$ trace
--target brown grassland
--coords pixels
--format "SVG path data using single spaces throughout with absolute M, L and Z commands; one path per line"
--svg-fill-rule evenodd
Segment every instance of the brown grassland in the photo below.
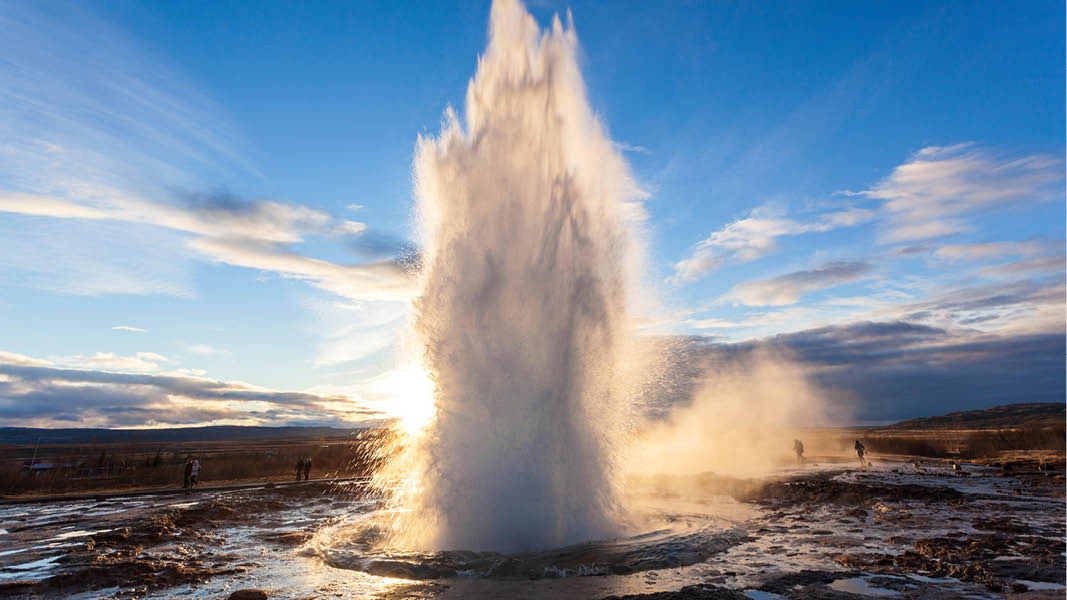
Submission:
M 312 478 L 358 477 L 372 474 L 384 458 L 382 449 L 390 446 L 392 441 L 387 430 L 367 430 L 360 433 L 315 439 L 149 443 L 25 445 L 0 445 L 0 496 L 7 498 L 181 487 L 186 457 L 197 457 L 201 464 L 200 485 L 217 485 L 294 480 L 296 463 L 300 458 L 312 458 Z M 807 441 L 810 456 L 851 457 L 853 439 L 861 439 L 872 454 L 890 457 L 973 461 L 996 465 L 1019 460 L 1036 467 L 1042 463 L 1057 471 L 1064 472 L 1065 426 L 1044 424 L 980 429 L 951 429 L 852 428 L 812 430 Z
M 294 480 L 297 461 L 306 458 L 312 459 L 311 478 L 358 477 L 372 473 L 381 459 L 379 449 L 388 445 L 388 433 L 384 430 L 367 430 L 357 434 L 333 437 L 238 441 L 221 440 L 198 442 L 82 444 L 28 445 L 0 445 L 0 496 L 8 498 L 82 493 L 182 487 L 185 461 L 190 457 L 198 458 L 201 466 L 199 486 Z

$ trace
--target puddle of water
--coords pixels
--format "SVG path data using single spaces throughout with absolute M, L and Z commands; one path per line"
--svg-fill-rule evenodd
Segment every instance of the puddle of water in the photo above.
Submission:
M 103 529 L 101 530 L 81 530 L 69 531 L 52 537 L 45 540 L 44 541 L 48 542 L 73 538 L 90 536 L 111 531 L 113 529 Z
M 915 574 L 907 574 L 906 576 L 914 580 L 926 583 L 962 583 L 958 580 L 953 578 L 936 578 Z
M 1067 590 L 1067 586 L 1048 582 L 1040 582 L 1025 580 L 1016 580 L 1012 583 L 1019 583 L 1027 586 L 1030 591 L 1052 591 Z
M 51 549 L 62 548 L 75 547 L 80 545 L 78 542 L 66 543 L 53 542 L 44 545 L 43 548 L 47 548 Z
M 65 555 L 59 554 L 53 556 L 26 563 L 11 566 L 0 569 L 0 581 L 20 579 L 35 579 L 45 576 L 51 569 L 56 561 Z
M 86 512 L 85 515 L 98 516 L 103 516 L 115 514 L 119 514 L 127 511 L 129 509 L 123 508 L 118 509 L 100 510 L 91 510 Z
M 752 600 L 781 600 L 783 597 L 777 594 L 756 590 L 749 590 L 742 593 Z
M 835 581 L 828 586 L 837 591 L 872 596 L 887 596 L 885 597 L 900 596 L 899 592 L 871 585 L 865 577 L 856 577 L 858 578 L 840 579 Z

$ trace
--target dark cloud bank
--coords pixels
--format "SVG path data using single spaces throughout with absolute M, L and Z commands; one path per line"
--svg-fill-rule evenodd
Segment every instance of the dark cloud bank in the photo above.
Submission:
M 692 337 L 685 340 L 692 360 L 708 363 L 742 361 L 759 351 L 768 351 L 786 356 L 804 365 L 815 381 L 824 387 L 848 394 L 855 402 L 853 418 L 861 422 L 889 421 L 1021 402 L 1063 402 L 1065 386 L 1064 358 L 1067 347 L 1063 333 L 1004 336 L 973 334 L 963 336 L 925 325 L 898 321 L 894 322 L 869 322 L 819 328 L 737 344 L 718 344 L 709 338 Z
M 662 353 L 665 368 L 649 384 L 650 414 L 663 416 L 673 407 L 687 402 L 705 374 L 768 352 L 799 362 L 817 383 L 828 389 L 845 394 L 855 402 L 852 417 L 859 422 L 892 421 L 1021 402 L 1063 402 L 1066 379 L 1064 370 L 1065 336 L 1059 333 L 1004 336 L 972 332 L 954 333 L 935 327 L 903 321 L 868 322 L 818 328 L 744 343 L 724 344 L 703 336 L 671 338 Z M 351 425 L 355 419 L 378 420 L 382 415 L 349 407 L 344 417 L 327 407 L 332 402 L 351 402 L 344 397 L 264 390 L 240 384 L 183 376 L 134 374 L 0 363 L 0 425 L 27 424 L 30 420 L 49 421 L 48 427 L 83 426 L 87 419 L 105 420 L 108 427 L 134 427 L 146 425 L 190 425 L 215 421 L 253 418 L 258 423 L 277 425 Z
M 252 419 L 274 425 L 320 425 L 345 424 L 337 413 L 324 407 L 324 403 L 348 401 L 345 397 L 265 390 L 240 384 L 193 377 L 122 373 L 0 363 L 0 419 L 0 425 L 23 424 L 31 420 L 50 420 L 52 426 L 77 426 L 91 419 L 102 420 L 109 427 L 128 427 L 162 425 L 189 425 L 215 421 Z M 376 411 L 348 407 L 348 417 L 381 417 Z

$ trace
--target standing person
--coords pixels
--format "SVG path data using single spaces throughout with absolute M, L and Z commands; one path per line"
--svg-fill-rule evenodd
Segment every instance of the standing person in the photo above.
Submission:
M 860 460 L 861 466 L 865 467 L 869 465 L 869 462 L 865 458 L 866 447 L 857 439 L 854 444 L 854 447 Z
M 804 446 L 802 442 L 798 439 L 794 439 L 794 444 L 793 449 L 797 456 L 797 464 L 804 464 Z
M 303 465 L 304 473 L 304 479 L 305 481 L 309 480 L 311 467 L 312 465 L 312 461 L 310 457 L 304 458 L 304 467 Z
M 198 478 L 199 474 L 200 466 L 199 460 L 194 458 L 191 465 L 191 470 L 190 485 L 194 487 L 198 485 Z
M 183 488 L 187 488 L 190 487 L 193 465 L 193 461 L 190 455 L 186 461 L 184 468 Z
M 295 467 L 296 475 L 296 480 L 299 481 L 301 480 L 303 470 L 304 470 L 305 459 L 298 459 Z

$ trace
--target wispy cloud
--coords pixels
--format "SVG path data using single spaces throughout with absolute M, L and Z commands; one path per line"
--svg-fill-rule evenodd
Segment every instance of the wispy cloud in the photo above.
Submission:
M 967 261 L 978 261 L 1003 259 L 1014 256 L 1030 256 L 1048 251 L 1051 246 L 1050 244 L 1030 241 L 1022 242 L 993 242 L 949 245 L 942 246 L 936 249 L 933 254 L 937 258 L 950 262 Z
M 397 345 L 407 317 L 409 306 L 407 302 L 329 302 L 313 301 L 308 303 L 309 308 L 316 314 L 318 322 L 317 328 L 322 340 L 318 345 L 313 364 L 317 367 L 330 367 L 353 363 L 377 354 Z
M 1065 290 L 1063 270 L 1051 275 L 950 288 L 913 302 L 900 303 L 881 313 L 883 316 L 922 322 L 945 328 L 964 327 L 988 332 L 1045 333 L 1063 330 L 1065 323 L 1064 306 Z
M 742 283 L 732 288 L 722 299 L 752 306 L 787 305 L 796 303 L 802 295 L 843 284 L 860 280 L 872 272 L 872 266 L 862 262 L 833 262 L 816 269 L 799 271 L 767 279 Z
M 78 355 L 54 360 L 65 365 L 70 366 L 123 371 L 154 371 L 160 369 L 160 363 L 169 361 L 168 357 L 152 352 L 138 352 L 133 355 L 123 356 L 108 352 L 98 352 L 92 355 Z
M 871 221 L 877 213 L 869 209 L 855 207 L 816 215 L 810 221 L 801 221 L 786 217 L 783 210 L 768 206 L 764 206 L 714 232 L 693 247 L 692 255 L 674 264 L 673 283 L 680 284 L 697 280 L 726 264 L 734 264 L 752 261 L 767 255 L 776 248 L 778 238 L 815 232 L 824 232 L 843 227 L 848 227 Z
M 736 341 L 740 340 L 757 339 L 763 336 L 806 329 L 820 323 L 839 322 L 858 312 L 851 307 L 843 309 L 827 309 L 823 307 L 803 306 L 794 305 L 783 308 L 764 309 L 744 312 L 743 316 L 732 318 L 713 318 L 687 319 L 686 324 L 698 330 L 716 332 L 716 336 Z
M 882 200 L 887 219 L 883 232 L 883 242 L 910 242 L 943 237 L 970 230 L 972 226 L 966 218 L 978 212 L 1008 205 L 1023 205 L 1062 197 L 1063 163 L 1054 157 L 1038 155 L 1010 158 L 997 156 L 970 143 L 949 146 L 931 146 L 919 150 L 910 161 L 895 168 L 889 176 L 874 186 L 859 193 L 868 198 Z
M 749 326 L 753 323 L 749 321 L 734 321 L 718 318 L 705 318 L 703 319 L 686 319 L 685 324 L 695 329 L 704 330 L 731 329 Z
M 649 153 L 649 149 L 643 146 L 630 144 L 625 142 L 613 141 L 612 145 L 618 152 L 626 152 L 646 154 Z
M 125 325 L 118 325 L 111 328 L 112 330 L 121 331 L 133 332 L 140 333 L 147 333 L 149 330 L 141 328 Z
M 4 33 L 0 46 L 6 64 L 0 71 L 0 138 L 23 149 L 16 164 L 3 164 L 25 184 L 39 177 L 45 164 L 60 160 L 74 178 L 82 178 L 92 171 L 98 178 L 107 174 L 150 172 L 172 176 L 195 165 L 197 169 L 240 169 L 254 173 L 255 169 L 240 149 L 239 134 L 225 117 L 224 111 L 163 61 L 155 57 L 123 31 L 74 4 L 46 8 L 32 4 L 8 4 L 0 20 Z M 132 148 L 151 148 L 155 151 L 141 154 L 127 152 Z
M 24 355 L 6 351 L 0 351 L 0 363 L 5 364 L 23 366 L 32 366 L 47 367 L 55 364 L 50 361 L 31 357 Z
M 396 300 L 409 298 L 414 289 L 414 279 L 407 266 L 396 260 L 390 259 L 355 265 L 343 265 L 282 250 L 272 245 L 252 243 L 242 240 L 211 238 L 197 238 L 189 242 L 189 246 L 216 261 L 232 265 L 277 273 L 284 277 L 307 281 L 319 288 L 343 297 L 356 300 Z
M 342 235 L 357 235 L 367 231 L 367 226 L 365 223 L 348 220 L 345 220 L 335 226 L 335 231 Z
M 216 355 L 222 355 L 229 354 L 228 351 L 216 348 L 206 344 L 196 344 L 188 347 L 188 350 L 196 354 L 205 356 Z
M 198 235 L 185 242 L 187 246 L 211 260 L 237 266 L 275 272 L 283 276 L 305 280 L 323 289 L 347 298 L 368 300 L 407 298 L 413 290 L 413 281 L 408 268 L 393 259 L 348 266 L 287 251 L 282 244 L 302 241 L 308 232 L 328 233 L 330 216 L 312 209 L 269 202 L 246 202 L 239 205 L 212 204 L 181 207 L 158 204 L 124 196 L 120 191 L 93 205 L 23 193 L 0 192 L 0 211 L 72 219 L 105 219 L 149 224 Z M 339 226 L 352 229 L 350 220 Z
M 0 283 L 12 286 L 35 288 L 59 294 L 94 296 L 109 294 L 163 295 L 191 298 L 197 296 L 192 265 L 194 254 L 183 247 L 183 236 L 173 231 L 125 225 L 117 222 L 34 218 L 0 213 Z
M 0 420 L 10 425 L 55 427 L 77 422 L 80 426 L 113 427 L 201 424 L 265 424 L 276 425 L 315 422 L 356 423 L 380 416 L 377 411 L 365 407 L 345 396 L 276 391 L 239 382 L 220 381 L 189 375 L 133 373 L 105 370 L 58 368 L 48 362 L 0 351 Z M 116 359 L 99 353 L 88 359 L 106 363 Z M 142 360 L 161 358 L 143 353 Z
M 313 235 L 325 238 L 366 234 L 366 223 L 338 218 L 301 204 L 246 198 L 224 191 L 199 191 L 259 174 L 244 154 L 239 135 L 222 109 L 122 32 L 71 4 L 45 11 L 31 5 L 14 5 L 0 17 L 3 34 L 0 44 L 0 178 L 0 212 L 24 216 L 0 238 L 0 273 L 11 273 L 19 283 L 64 293 L 163 293 L 192 296 L 190 269 L 177 266 L 196 257 L 301 279 L 336 294 L 355 299 L 396 298 L 411 293 L 409 271 L 389 261 L 351 267 L 303 255 L 293 248 Z M 127 265 L 92 250 L 92 235 L 55 235 L 48 220 L 23 217 L 48 217 L 90 233 L 123 222 L 125 231 L 152 232 L 148 243 L 129 233 L 116 239 L 140 246 L 134 251 L 126 247 Z M 48 246 L 52 255 L 71 255 L 71 261 L 42 261 L 22 249 Z M 105 251 L 112 242 L 102 233 L 100 244 Z M 160 227 L 175 235 L 157 236 Z M 69 269 L 72 261 L 86 263 Z
M 1010 278 L 1029 275 L 1052 274 L 1064 274 L 1067 263 L 1063 254 L 1057 255 L 1045 256 L 1012 261 L 997 265 L 988 266 L 979 270 L 980 274 L 986 277 Z
M 906 163 L 895 167 L 890 175 L 874 186 L 858 192 L 842 191 L 839 195 L 882 202 L 880 206 L 849 208 L 816 214 L 804 220 L 788 216 L 781 208 L 762 207 L 712 233 L 694 246 L 690 255 L 674 264 L 671 281 L 677 285 L 697 280 L 725 265 L 752 261 L 774 252 L 781 237 L 823 232 L 873 222 L 880 223 L 882 243 L 912 243 L 942 238 L 973 230 L 967 217 L 996 208 L 1045 201 L 1063 196 L 1063 163 L 1054 157 L 1034 155 L 1015 158 L 998 156 L 971 143 L 948 146 L 933 146 L 921 149 Z M 938 255 L 942 258 L 962 258 L 962 252 L 983 252 L 979 247 L 966 248 L 962 245 L 948 248 Z M 996 247 L 987 247 L 984 251 L 993 252 Z M 1021 251 L 1026 245 L 1019 245 L 1014 250 Z

